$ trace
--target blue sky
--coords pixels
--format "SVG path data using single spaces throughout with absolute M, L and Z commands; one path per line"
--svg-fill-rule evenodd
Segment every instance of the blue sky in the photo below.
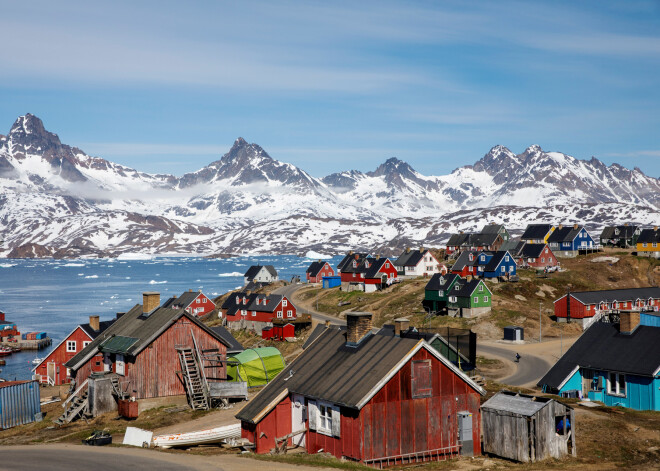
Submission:
M 426 175 L 439 175 L 479 159 L 493 146 L 501 143 L 517 153 L 534 144 L 585 159 L 594 156 L 660 177 L 660 2 L 443 2 L 168 2 L 48 2 L 4 2 L 0 24 L 0 133 L 6 133 L 17 116 L 30 112 L 42 118 L 47 128 L 85 151 L 144 171 L 180 174 L 200 168 L 224 154 L 239 136 L 261 145 L 274 158 L 292 163 L 317 176 L 347 169 L 371 170 L 390 156 L 401 158 Z

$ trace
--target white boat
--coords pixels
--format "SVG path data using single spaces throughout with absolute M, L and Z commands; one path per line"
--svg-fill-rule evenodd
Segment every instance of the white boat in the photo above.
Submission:
M 224 440 L 241 438 L 241 427 L 240 423 L 230 425 L 206 430 L 197 431 L 188 433 L 181 433 L 165 435 L 161 435 L 153 437 L 153 445 L 163 448 L 168 448 L 180 446 L 188 446 L 222 442 Z
M 32 364 L 37 365 L 43 361 L 43 358 L 36 358 L 32 360 Z

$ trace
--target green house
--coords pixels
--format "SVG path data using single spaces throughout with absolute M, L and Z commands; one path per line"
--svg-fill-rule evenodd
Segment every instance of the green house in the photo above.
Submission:
M 475 317 L 490 313 L 491 309 L 492 294 L 484 282 L 479 279 L 465 279 L 461 278 L 455 281 L 448 295 L 447 306 L 448 314 L 455 317 Z
M 436 313 L 444 311 L 447 309 L 447 303 L 449 294 L 456 281 L 461 279 L 459 275 L 453 274 L 434 274 L 425 287 L 425 298 L 422 303 L 426 311 L 430 313 Z

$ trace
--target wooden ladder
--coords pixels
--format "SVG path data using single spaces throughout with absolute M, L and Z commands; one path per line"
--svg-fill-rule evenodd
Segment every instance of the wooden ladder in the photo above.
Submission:
M 117 375 L 112 375 L 110 379 L 114 393 L 120 401 L 121 400 L 125 399 L 129 395 L 125 392 L 124 392 L 120 384 L 119 379 Z
M 78 416 L 83 415 L 87 413 L 88 405 L 88 392 L 86 389 L 81 395 L 77 395 L 71 402 L 70 405 L 61 416 L 54 420 L 53 422 L 58 425 L 62 425 L 70 422 L 78 418 Z
M 175 347 L 178 353 L 181 366 L 181 372 L 183 376 L 190 403 L 193 410 L 200 409 L 209 409 L 208 393 L 205 387 L 205 383 L 201 369 L 202 365 L 200 365 L 194 350 L 190 347 Z

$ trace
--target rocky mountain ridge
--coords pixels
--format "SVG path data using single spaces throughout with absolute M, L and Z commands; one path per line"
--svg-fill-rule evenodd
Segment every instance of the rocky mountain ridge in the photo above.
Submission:
M 441 245 L 452 231 L 478 228 L 491 221 L 501 221 L 514 230 L 522 230 L 527 223 L 538 221 L 587 223 L 594 230 L 607 223 L 634 222 L 648 225 L 657 222 L 660 205 L 660 180 L 645 175 L 638 169 L 630 170 L 616 164 L 607 166 L 597 159 L 579 160 L 559 152 L 546 152 L 534 145 L 519 155 L 502 146 L 496 146 L 474 164 L 455 169 L 450 175 L 424 176 L 398 158 L 390 158 L 371 172 L 345 171 L 318 179 L 291 164 L 272 159 L 264 149 L 239 137 L 225 155 L 199 170 L 180 176 L 149 174 L 85 154 L 82 150 L 61 143 L 57 135 L 46 130 L 40 119 L 30 114 L 18 118 L 6 136 L 0 136 L 0 229 L 4 242 L 0 250 L 1 256 L 113 256 L 128 252 L 169 253 L 304 253 L 308 250 L 336 253 L 353 247 L 395 249 L 412 244 Z

